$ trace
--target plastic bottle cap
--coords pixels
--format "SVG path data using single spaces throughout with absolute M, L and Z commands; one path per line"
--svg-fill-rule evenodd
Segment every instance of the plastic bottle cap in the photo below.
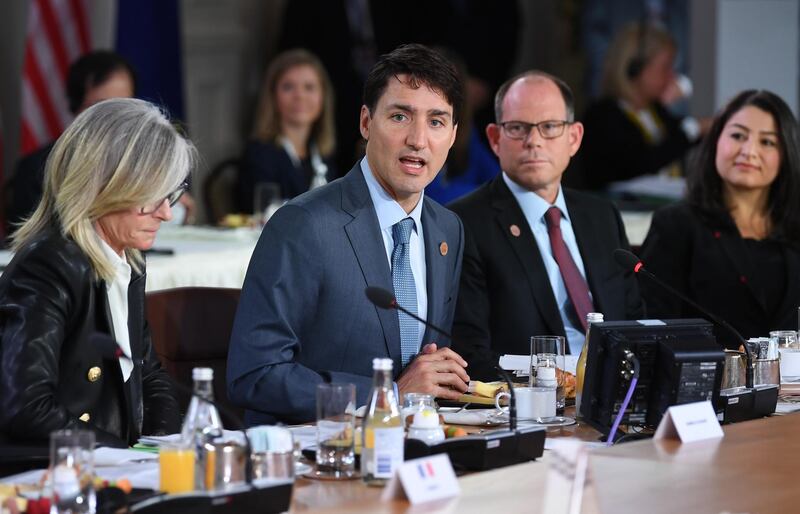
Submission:
M 213 380 L 213 369 L 205 367 L 195 367 L 193 369 L 192 376 L 193 380 Z
M 594 323 L 603 322 L 604 320 L 604 316 L 602 313 L 590 312 L 591 313 L 587 313 L 587 322 L 590 323 Z
M 393 360 L 386 358 L 373 358 L 373 370 L 389 371 L 393 369 Z

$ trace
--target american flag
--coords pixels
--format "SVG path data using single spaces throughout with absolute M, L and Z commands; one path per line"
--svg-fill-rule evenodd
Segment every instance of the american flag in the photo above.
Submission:
M 66 98 L 66 77 L 70 63 L 91 49 L 88 16 L 88 0 L 31 0 L 28 20 L 23 73 L 22 96 L 21 155 L 25 155 L 57 138 L 72 118 Z

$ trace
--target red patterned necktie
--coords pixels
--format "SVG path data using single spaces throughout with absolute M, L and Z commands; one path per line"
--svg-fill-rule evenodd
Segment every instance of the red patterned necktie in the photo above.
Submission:
M 560 225 L 561 215 L 559 208 L 554 206 L 546 210 L 545 217 L 553 255 L 558 265 L 572 305 L 585 332 L 587 328 L 586 315 L 594 310 L 587 284 L 575 263 L 563 239 Z

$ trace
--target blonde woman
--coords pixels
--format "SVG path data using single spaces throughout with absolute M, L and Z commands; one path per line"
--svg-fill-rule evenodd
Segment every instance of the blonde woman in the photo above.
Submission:
M 265 76 L 252 139 L 247 145 L 244 153 L 239 184 L 239 201 L 242 209 L 247 212 L 252 211 L 255 188 L 262 183 L 274 183 L 278 185 L 283 198 L 292 198 L 337 176 L 332 163 L 335 141 L 333 118 L 333 93 L 327 73 L 318 58 L 304 50 L 296 49 L 279 54 L 271 63 Z
M 0 402 L 0 430 L 9 439 L 45 440 L 53 429 L 93 429 L 100 444 L 126 446 L 135 443 L 141 434 L 173 433 L 179 430 L 178 405 L 169 380 L 152 347 L 144 316 L 145 264 L 140 252 L 151 247 L 160 224 L 172 218 L 171 208 L 181 196 L 196 153 L 193 146 L 177 132 L 158 108 L 139 99 L 114 99 L 98 103 L 80 114 L 57 141 L 46 163 L 43 197 L 38 207 L 13 237 L 15 256 L 0 278 Z M 126 356 L 117 358 L 97 346 L 92 336 L 98 332 L 112 336 Z
M 700 123 L 692 118 L 678 118 L 665 107 L 679 96 L 674 64 L 677 49 L 674 39 L 664 28 L 654 24 L 640 22 L 627 27 L 616 36 L 607 53 L 602 86 L 603 97 L 588 108 L 584 117 L 585 135 L 580 154 L 587 185 L 594 189 L 603 189 L 613 182 L 627 180 L 641 175 L 654 174 L 663 170 L 677 175 L 681 173 L 682 158 L 701 132 Z

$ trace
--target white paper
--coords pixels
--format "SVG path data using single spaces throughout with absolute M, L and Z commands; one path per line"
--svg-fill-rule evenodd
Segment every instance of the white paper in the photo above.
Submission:
M 295 442 L 299 444 L 301 450 L 309 447 L 316 446 L 317 442 L 317 431 L 315 425 L 302 425 L 300 426 L 296 426 L 288 427 L 291 432 Z
M 381 498 L 384 502 L 405 496 L 409 501 L 413 505 L 454 497 L 460 495 L 460 488 L 449 458 L 446 454 L 439 454 L 432 456 L 406 461 L 402 464 L 385 488 Z
M 158 461 L 158 454 L 154 453 L 137 450 L 115 448 L 101 447 L 94 450 L 94 463 L 96 467 L 113 466 L 129 463 L 152 461 Z
M 531 365 L 531 355 L 519 355 L 507 354 L 501 356 L 499 360 L 499 365 L 502 369 L 516 371 L 516 370 L 527 371 L 529 372 Z
M 684 443 L 723 437 L 724 434 L 710 401 L 704 401 L 669 407 L 662 419 L 654 435 L 654 439 L 664 439 L 677 438 Z

